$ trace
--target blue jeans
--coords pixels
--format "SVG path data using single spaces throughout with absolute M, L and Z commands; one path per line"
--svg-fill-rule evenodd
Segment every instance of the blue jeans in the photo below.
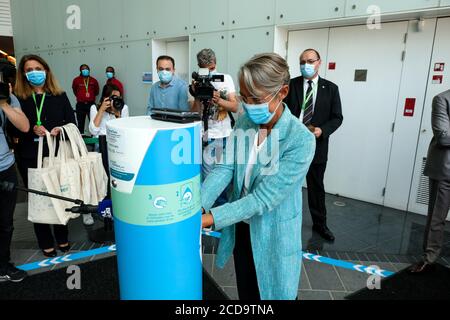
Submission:
M 202 174 L 202 183 L 209 174 L 214 168 L 217 162 L 221 161 L 225 148 L 226 148 L 227 138 L 222 138 L 218 139 L 209 139 L 208 144 L 203 151 Z M 213 207 L 217 207 L 222 205 L 228 203 L 227 191 L 229 187 L 229 185 L 222 193 L 216 201 Z

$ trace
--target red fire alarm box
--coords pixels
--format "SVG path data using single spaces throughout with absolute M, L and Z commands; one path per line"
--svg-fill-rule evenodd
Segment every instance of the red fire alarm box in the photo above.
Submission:
M 442 84 L 443 78 L 443 76 L 441 75 L 434 75 L 432 79 L 432 83 L 435 84 Z
M 407 98 L 405 103 L 404 114 L 405 117 L 413 117 L 414 115 L 415 108 L 416 102 L 416 98 Z
M 329 70 L 335 70 L 336 68 L 336 63 L 334 62 L 330 62 L 329 65 Z

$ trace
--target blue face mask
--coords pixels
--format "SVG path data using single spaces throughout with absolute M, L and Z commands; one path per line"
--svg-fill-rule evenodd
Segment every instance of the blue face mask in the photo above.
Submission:
M 83 69 L 81 72 L 82 76 L 87 77 L 90 75 L 90 70 L 86 69 Z
M 301 69 L 301 73 L 303 77 L 307 78 L 311 78 L 315 75 L 316 71 L 315 70 L 315 66 L 311 64 L 300 65 Z
M 270 112 L 269 107 L 270 102 L 273 101 L 273 100 L 281 89 L 281 87 L 274 96 L 269 102 L 261 104 L 253 104 L 255 105 L 243 103 L 243 106 L 252 122 L 259 125 L 266 124 L 270 123 L 274 117 L 279 107 L 282 103 L 281 102 L 273 113 Z
M 106 75 L 108 79 L 112 79 L 114 77 L 114 73 L 112 72 L 107 72 Z
M 44 85 L 46 80 L 46 72 L 44 71 L 32 71 L 25 74 L 30 84 L 37 87 Z
M 169 71 L 164 70 L 160 71 L 159 70 L 158 75 L 160 80 L 163 84 L 167 84 L 171 82 L 173 78 L 173 74 Z

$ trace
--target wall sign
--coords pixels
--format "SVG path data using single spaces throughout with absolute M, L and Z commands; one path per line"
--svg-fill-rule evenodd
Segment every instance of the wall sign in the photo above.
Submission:
M 416 98 L 407 98 L 405 102 L 404 115 L 406 117 L 413 117 L 414 115 L 415 108 L 416 102 Z
M 441 75 L 433 75 L 432 82 L 434 84 L 442 84 L 443 78 L 443 76 Z
M 445 68 L 445 63 L 435 63 L 434 70 L 436 72 L 443 72 Z

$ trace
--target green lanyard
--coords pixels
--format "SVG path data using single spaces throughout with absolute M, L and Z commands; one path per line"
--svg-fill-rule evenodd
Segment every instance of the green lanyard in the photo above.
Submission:
M 314 92 L 315 94 L 316 89 L 314 86 L 313 88 L 308 96 L 305 98 L 304 99 L 302 106 L 302 111 L 305 111 L 306 106 L 308 102 L 312 99 Z
M 38 109 L 36 98 L 36 96 L 34 92 L 33 91 L 32 96 L 36 106 L 37 120 L 37 126 L 41 126 L 42 124 L 41 119 L 41 115 L 43 108 L 46 95 L 46 93 L 44 93 L 40 104 L 40 108 Z
M 88 93 L 89 84 L 90 80 L 90 78 L 88 78 L 87 82 L 84 80 L 83 79 L 86 90 L 86 93 Z

